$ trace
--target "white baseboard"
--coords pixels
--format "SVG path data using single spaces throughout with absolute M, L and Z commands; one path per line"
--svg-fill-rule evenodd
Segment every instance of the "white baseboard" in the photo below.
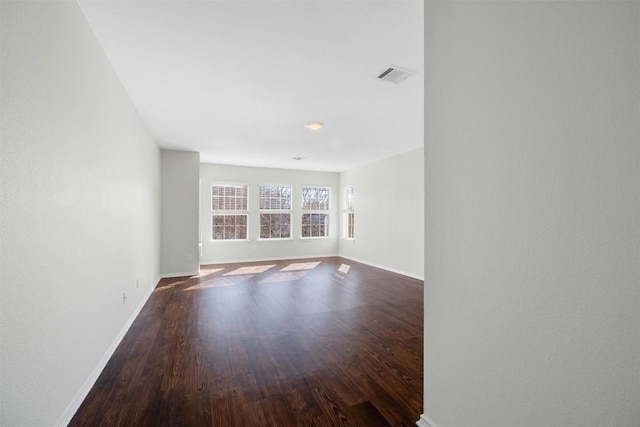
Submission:
M 161 274 L 160 278 L 168 278 L 183 277 L 196 276 L 200 274 L 199 270 L 195 270 L 197 271 L 186 272 L 170 273 L 165 273 Z
M 422 427 L 437 427 L 435 423 L 434 422 L 430 420 L 423 414 L 422 414 L 419 419 L 416 423 L 417 426 Z
M 424 277 L 411 273 L 393 268 L 388 266 L 377 264 L 372 262 L 351 257 L 344 256 L 342 255 L 338 255 L 339 257 L 347 259 L 381 269 L 391 272 L 399 274 L 413 278 L 424 281 Z
M 93 370 L 81 388 L 76 394 L 63 413 L 54 425 L 57 427 L 64 427 L 68 425 L 95 383 L 125 335 L 139 314 L 160 280 L 159 276 L 149 288 L 132 314 L 98 363 Z
M 268 262 L 285 260 L 304 259 L 311 259 L 329 257 L 339 257 L 357 262 L 388 271 L 424 281 L 424 277 L 420 276 L 404 271 L 398 270 L 388 266 L 373 263 L 368 261 L 350 257 L 343 256 L 338 254 L 320 254 L 322 255 L 288 257 L 268 258 L 254 258 L 244 259 L 207 261 L 201 260 L 200 266 L 216 264 L 226 264 L 250 262 Z M 200 274 L 198 273 L 193 274 L 187 273 L 182 274 L 168 275 L 162 275 L 163 278 L 187 276 Z

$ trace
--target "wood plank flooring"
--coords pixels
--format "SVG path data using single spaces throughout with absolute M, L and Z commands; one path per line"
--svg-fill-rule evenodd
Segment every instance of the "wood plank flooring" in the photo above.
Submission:
M 422 411 L 423 285 L 421 281 L 336 257 L 327 258 L 203 266 L 200 276 L 161 280 L 71 422 L 71 426 L 413 426 Z

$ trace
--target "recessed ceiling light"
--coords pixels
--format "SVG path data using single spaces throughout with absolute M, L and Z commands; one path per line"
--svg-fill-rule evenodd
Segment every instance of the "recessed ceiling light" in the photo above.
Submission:
M 313 122 L 309 122 L 305 123 L 305 126 L 310 129 L 313 130 L 318 130 L 324 127 L 324 123 L 320 122 L 312 121 Z

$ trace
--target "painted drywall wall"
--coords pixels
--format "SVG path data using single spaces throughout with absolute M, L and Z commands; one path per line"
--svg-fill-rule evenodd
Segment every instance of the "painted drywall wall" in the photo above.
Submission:
M 162 276 L 176 276 L 198 274 L 199 268 L 199 241 L 198 237 L 199 229 L 199 178 L 200 158 L 199 153 L 168 150 L 161 150 L 161 268 Z
M 75 2 L 1 2 L 1 83 L 2 99 L 0 177 L 0 267 L 1 347 L 0 426 L 49 426 L 66 421 L 92 373 L 159 277 L 160 215 L 160 152 L 133 106 Z
M 424 426 L 451 427 L 531 427 L 544 425 L 569 427 L 640 426 L 640 126 L 640 2 L 425 2 L 426 101 L 425 114 L 425 275 Z
M 338 252 L 338 241 L 339 219 L 338 173 L 316 172 L 206 164 L 202 164 L 200 168 L 201 186 L 200 235 L 202 247 L 201 264 L 256 260 L 283 259 L 324 256 L 335 256 Z M 249 188 L 249 239 L 245 241 L 211 241 L 211 187 L 212 183 L 234 183 L 247 184 Z M 292 238 L 280 240 L 259 240 L 259 217 L 258 188 L 260 184 L 279 184 L 292 186 Z M 330 236 L 326 238 L 301 239 L 301 213 L 300 186 L 325 186 L 331 188 L 330 214 Z
M 345 230 L 341 229 L 339 248 L 340 256 L 352 259 L 418 278 L 424 278 L 424 157 L 422 148 L 340 173 L 341 213 L 345 208 L 345 200 L 344 191 L 346 186 L 354 186 L 355 240 L 343 239 Z

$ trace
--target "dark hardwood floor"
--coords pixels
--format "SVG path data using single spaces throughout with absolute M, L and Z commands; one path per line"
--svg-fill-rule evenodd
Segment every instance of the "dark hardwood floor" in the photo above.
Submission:
M 204 266 L 199 276 L 161 280 L 71 422 L 71 426 L 413 426 L 422 411 L 423 285 L 421 281 L 336 257 L 312 259 Z

